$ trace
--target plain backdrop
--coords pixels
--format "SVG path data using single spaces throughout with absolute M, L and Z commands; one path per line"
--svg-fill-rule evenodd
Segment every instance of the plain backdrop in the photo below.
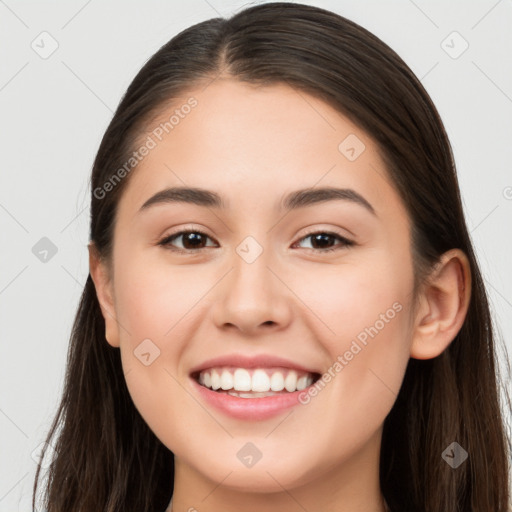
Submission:
M 145 61 L 163 44 L 186 27 L 213 17 L 226 17 L 255 2 L 210 0 L 164 1 L 122 1 L 76 0 L 64 2 L 0 0 L 0 220 L 1 226 L 0 319 L 1 323 L 0 390 L 0 512 L 29 511 L 38 450 L 47 432 L 61 394 L 69 336 L 78 301 L 88 273 L 89 174 L 98 144 L 124 91 Z M 303 2 L 332 10 L 367 28 L 395 50 L 421 80 L 439 110 L 453 146 L 468 225 L 487 284 L 496 323 L 509 351 L 512 345 L 512 273 L 511 269 L 512 199 L 512 4 L 509 0 L 455 1 L 398 0 L 392 1 L 326 1 Z M 41 250 L 49 250 L 42 262 Z

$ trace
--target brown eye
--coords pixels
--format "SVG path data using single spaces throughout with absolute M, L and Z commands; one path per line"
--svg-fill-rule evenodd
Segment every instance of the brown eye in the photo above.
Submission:
M 158 243 L 160 245 L 179 252 L 194 252 L 206 248 L 206 241 L 211 238 L 206 233 L 196 230 L 192 231 L 182 231 L 166 237 Z M 182 247 L 173 247 L 173 241 L 182 239 L 181 240 Z
M 302 238 L 299 243 L 304 240 L 311 239 L 311 243 L 313 247 L 310 248 L 306 247 L 306 249 L 310 249 L 314 251 L 320 252 L 324 252 L 333 251 L 345 247 L 354 245 L 355 243 L 335 233 L 319 231 L 317 232 L 311 233 Z M 334 239 L 338 239 L 341 243 L 333 246 Z

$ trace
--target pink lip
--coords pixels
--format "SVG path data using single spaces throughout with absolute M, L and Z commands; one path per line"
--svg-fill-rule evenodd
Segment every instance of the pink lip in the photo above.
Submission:
M 237 419 L 246 420 L 259 421 L 267 419 L 276 415 L 292 407 L 300 404 L 298 399 L 300 393 L 307 393 L 309 388 L 299 391 L 283 393 L 283 394 L 257 398 L 242 398 L 229 395 L 225 393 L 219 393 L 203 386 L 192 378 L 193 385 L 203 399 L 210 405 L 222 412 Z
M 232 354 L 207 360 L 191 369 L 190 375 L 194 388 L 207 404 L 228 415 L 237 419 L 258 421 L 267 419 L 300 404 L 299 395 L 307 392 L 309 388 L 303 390 L 265 397 L 253 398 L 242 398 L 214 391 L 201 385 L 196 379 L 200 371 L 214 367 L 224 367 L 228 366 L 242 368 L 287 368 L 320 375 L 320 370 L 309 368 L 283 358 L 264 354 L 250 357 L 239 354 Z
M 214 358 L 206 361 L 198 365 L 190 370 L 190 375 L 209 368 L 216 367 L 229 366 L 243 368 L 269 368 L 280 367 L 293 369 L 311 373 L 321 373 L 320 370 L 308 368 L 297 363 L 275 356 L 262 354 L 257 356 L 250 357 L 239 354 L 231 354 Z

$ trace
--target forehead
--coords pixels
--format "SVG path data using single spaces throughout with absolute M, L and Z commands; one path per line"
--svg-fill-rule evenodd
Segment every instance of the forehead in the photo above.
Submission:
M 377 211 L 384 210 L 393 204 L 400 209 L 400 201 L 388 178 L 376 144 L 366 133 L 328 104 L 313 96 L 283 84 L 262 87 L 229 79 L 219 79 L 205 87 L 192 88 L 165 108 L 149 123 L 139 139 L 142 145 L 145 140 L 152 147 L 136 166 L 121 200 L 120 209 L 133 215 L 150 195 L 170 186 L 193 186 L 217 191 L 228 201 L 230 208 L 274 208 L 276 201 L 286 193 L 300 188 L 334 186 L 354 189 L 370 201 Z

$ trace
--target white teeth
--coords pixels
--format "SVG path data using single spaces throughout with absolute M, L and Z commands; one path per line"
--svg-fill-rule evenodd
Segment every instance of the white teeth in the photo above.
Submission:
M 301 390 L 305 389 L 307 386 L 307 378 L 309 378 L 305 375 L 297 379 L 296 389 L 300 391 Z
M 229 395 L 238 397 L 243 398 L 253 398 L 266 397 L 276 395 L 280 393 L 268 392 L 245 392 L 247 393 L 241 392 L 229 391 L 228 393 Z
M 218 389 L 221 387 L 221 381 L 219 373 L 215 370 L 212 370 L 211 377 L 211 385 L 213 390 L 217 390 Z
M 293 370 L 291 370 L 286 377 L 284 382 L 286 390 L 290 392 L 292 392 L 296 390 L 297 386 L 297 373 Z
M 234 375 L 234 384 L 233 386 L 235 391 L 251 391 L 252 387 L 252 380 L 250 375 L 248 371 L 244 369 L 240 369 L 235 370 Z
M 265 392 L 270 390 L 270 379 L 264 370 L 258 369 L 253 372 L 252 378 L 252 391 L 259 392 Z
M 272 376 L 270 380 L 270 386 L 271 390 L 275 392 L 282 391 L 284 388 L 284 378 L 281 372 L 277 372 L 272 375 Z
M 221 378 L 221 388 L 224 390 L 228 390 L 233 388 L 234 382 L 233 376 L 228 370 L 224 370 L 222 373 Z
M 254 398 L 260 396 L 269 396 L 283 392 L 291 392 L 300 391 L 306 388 L 312 384 L 314 379 L 312 374 L 299 371 L 279 368 L 253 369 L 249 370 L 244 368 L 220 367 L 202 371 L 198 374 L 198 380 L 201 385 L 219 392 L 225 391 L 234 396 L 238 396 L 244 398 Z

